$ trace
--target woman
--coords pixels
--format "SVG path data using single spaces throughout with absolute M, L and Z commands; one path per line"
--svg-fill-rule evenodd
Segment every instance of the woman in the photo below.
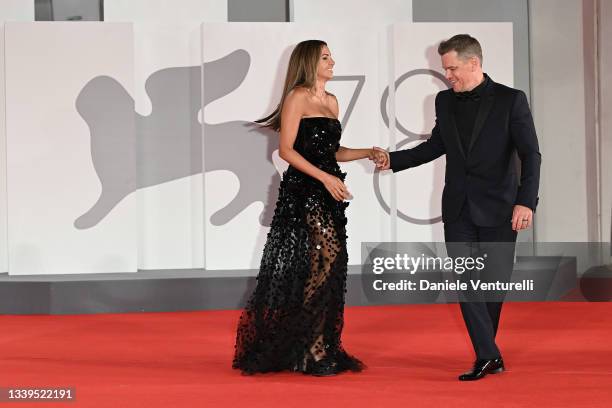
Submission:
M 343 181 L 346 174 L 341 172 L 337 162 L 368 158 L 375 160 L 385 158 L 372 149 L 351 149 L 340 146 L 341 125 L 337 118 L 339 110 L 337 99 L 325 90 L 325 85 L 333 76 L 334 61 L 325 42 L 316 40 L 300 42 L 291 54 L 281 100 L 274 113 L 257 122 L 280 132 L 280 156 L 290 164 L 281 182 L 277 204 L 262 258 L 255 291 L 239 321 L 233 367 L 249 373 L 290 370 L 318 376 L 333 375 L 346 370 L 360 371 L 363 365 L 359 360 L 347 354 L 341 345 L 347 266 L 345 201 L 350 195 Z

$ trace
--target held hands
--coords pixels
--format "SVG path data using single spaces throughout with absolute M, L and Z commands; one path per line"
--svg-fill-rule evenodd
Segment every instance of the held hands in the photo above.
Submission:
M 512 229 L 515 231 L 519 231 L 523 229 L 527 229 L 531 227 L 533 218 L 533 211 L 529 208 L 525 206 L 519 205 L 515 205 L 513 210 L 512 221 Z
M 370 151 L 368 158 L 375 163 L 377 169 L 382 170 L 388 170 L 390 167 L 390 160 L 389 153 L 385 150 L 381 148 L 374 146 Z
M 320 181 L 322 182 L 325 187 L 335 200 L 341 201 L 352 198 L 352 196 L 345 185 L 341 179 L 330 174 L 325 174 Z

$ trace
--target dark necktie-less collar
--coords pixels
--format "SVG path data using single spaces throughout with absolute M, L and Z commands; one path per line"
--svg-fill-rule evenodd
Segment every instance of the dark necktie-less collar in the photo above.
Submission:
M 474 101 L 476 102 L 480 100 L 480 94 L 478 93 L 473 90 L 471 91 L 459 92 L 455 92 L 454 94 L 458 101 Z
M 469 91 L 461 92 L 453 92 L 458 101 L 473 101 L 478 102 L 481 98 L 481 94 L 488 82 L 488 76 L 484 73 L 484 80 L 477 86 L 473 89 Z

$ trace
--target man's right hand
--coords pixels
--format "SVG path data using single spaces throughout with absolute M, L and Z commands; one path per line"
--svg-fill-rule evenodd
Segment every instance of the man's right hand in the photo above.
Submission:
M 372 159 L 375 163 L 376 164 L 376 168 L 380 170 L 386 170 L 390 169 L 390 158 L 389 153 L 385 150 L 379 147 L 374 146 L 373 149 L 375 153 L 375 157 Z

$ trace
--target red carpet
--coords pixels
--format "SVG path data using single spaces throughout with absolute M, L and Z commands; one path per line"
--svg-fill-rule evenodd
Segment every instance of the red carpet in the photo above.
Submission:
M 509 303 L 504 306 L 499 340 L 509 371 L 499 375 L 491 375 L 478 382 L 462 383 L 456 380 L 457 375 L 469 367 L 473 358 L 457 305 L 420 305 L 347 308 L 344 346 L 369 366 L 362 374 L 351 373 L 329 378 L 314 378 L 294 373 L 272 374 L 245 377 L 230 368 L 238 311 L 61 316 L 0 316 L 0 387 L 53 387 L 70 386 L 76 388 L 76 401 L 72 403 L 0 403 L 0 406 L 31 407 L 71 406 L 86 407 L 248 407 L 341 406 L 396 407 L 609 407 L 612 403 L 612 303 Z

